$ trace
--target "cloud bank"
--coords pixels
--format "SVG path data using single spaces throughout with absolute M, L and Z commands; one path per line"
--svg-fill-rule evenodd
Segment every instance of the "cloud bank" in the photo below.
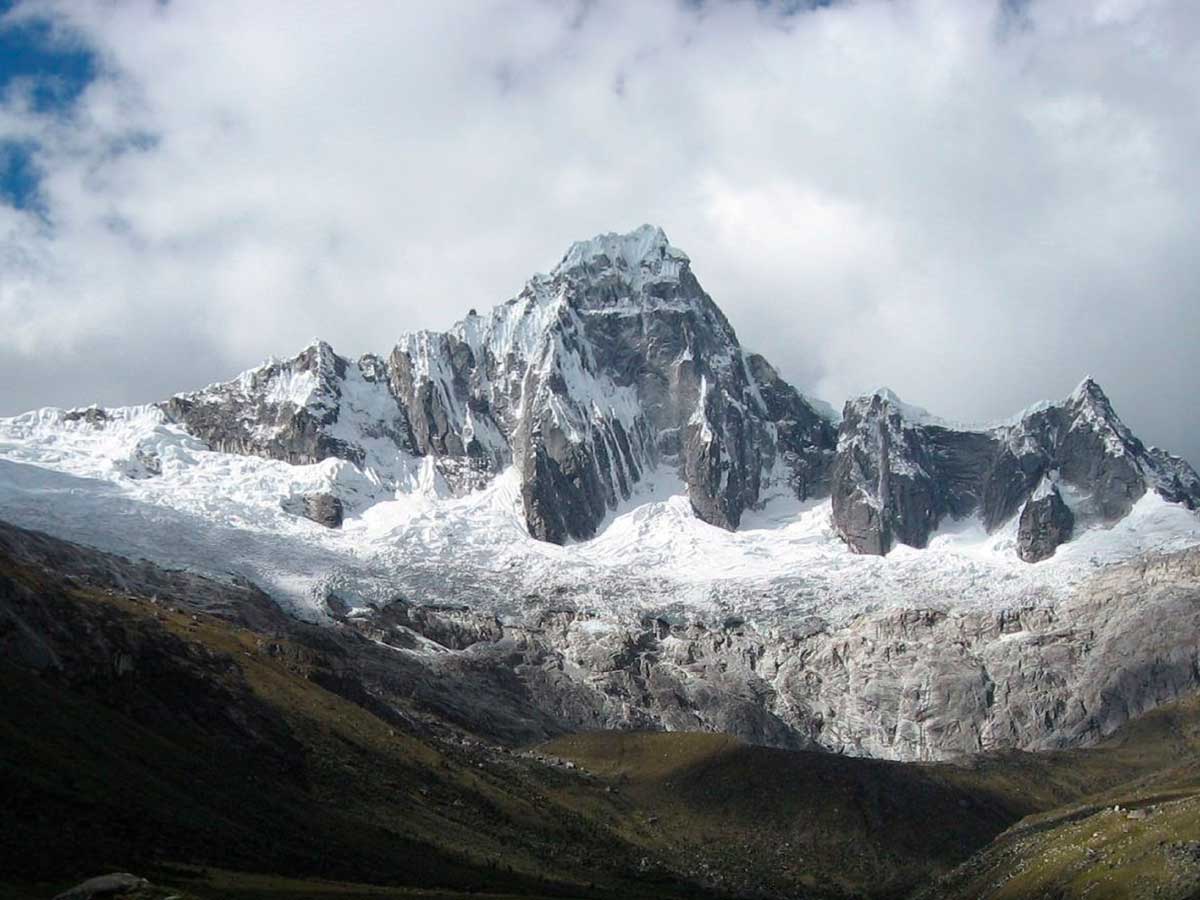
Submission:
M 346 355 L 387 350 L 402 330 L 445 327 L 470 309 L 504 301 L 535 271 L 551 268 L 572 240 L 650 222 L 662 225 L 750 347 L 764 353 L 801 389 L 833 401 L 883 385 L 949 419 L 1003 418 L 1036 399 L 1061 397 L 1090 372 L 1138 434 L 1200 463 L 1200 215 L 1200 7 L 1188 0 L 860 0 L 806 8 L 757 2 L 539 2 L 392 4 L 138 2 L 95 4 L 30 0 L 9 10 L 0 28 L 38 22 L 60 45 L 92 54 L 94 76 L 65 107 L 34 102 L 36 79 L 11 79 L 0 98 L 0 142 L 23 147 L 37 177 L 35 204 L 0 204 L 1 415 L 40 405 L 145 402 L 233 375 L 269 355 L 289 355 L 317 335 Z

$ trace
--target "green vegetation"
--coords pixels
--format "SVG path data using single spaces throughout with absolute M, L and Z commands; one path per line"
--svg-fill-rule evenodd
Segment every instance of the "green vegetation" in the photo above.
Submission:
M 747 746 L 725 736 L 706 734 L 603 734 L 572 735 L 553 742 L 545 748 L 609 779 L 616 792 L 639 812 L 632 836 L 654 844 L 662 857 L 676 859 L 695 873 L 710 872 L 731 888 L 746 890 L 763 887 L 782 893 L 798 884 L 816 890 L 900 897 L 931 872 L 948 870 L 1001 831 L 1017 817 L 1005 804 L 980 796 L 966 780 L 948 777 L 948 767 L 922 766 Z
M 772 887 L 783 881 L 838 887 L 877 896 L 906 896 L 922 881 L 921 896 L 1020 900 L 1027 897 L 1200 897 L 1200 696 L 1156 708 L 1094 748 L 1040 754 L 1010 753 L 982 756 L 963 764 L 897 764 L 746 746 L 722 735 L 581 733 L 552 741 L 546 749 L 608 778 L 642 812 L 664 849 L 682 859 L 704 859 L 727 871 L 739 861 L 750 861 Z M 951 869 L 980 847 L 986 848 L 956 869 Z
M 1098 748 L 1053 756 L 1053 769 L 1058 773 L 1073 767 L 1077 778 L 1099 787 L 1078 801 L 1022 820 L 976 856 L 926 892 L 925 897 L 1020 899 L 1029 897 L 1080 898 L 1200 898 L 1200 696 L 1155 709 L 1131 723 Z
M 566 775 L 514 754 L 487 754 L 454 741 L 407 733 L 317 683 L 319 657 L 312 649 L 276 636 L 270 639 L 214 618 L 197 617 L 10 566 L 0 573 L 0 598 L 27 619 L 38 618 L 64 662 L 63 671 L 37 671 L 0 660 L 0 790 L 11 826 L 0 830 L 0 871 L 17 897 L 48 896 L 88 876 L 121 869 L 145 874 L 161 864 L 186 864 L 350 882 L 530 896 L 645 896 L 696 895 L 696 889 L 672 878 L 642 892 L 637 864 L 642 854 L 608 829 L 553 801 L 550 792 Z M 266 896 L 261 885 L 242 893 Z

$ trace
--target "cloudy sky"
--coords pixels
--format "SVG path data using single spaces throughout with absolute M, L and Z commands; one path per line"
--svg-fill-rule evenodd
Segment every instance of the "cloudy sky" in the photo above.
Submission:
M 418 3 L 56 2 L 0 2 L 0 403 L 0 415 L 36 406 L 140 403 L 231 376 L 269 355 L 289 355 L 318 335 L 345 355 L 387 350 L 401 330 L 447 326 L 469 309 L 501 302 L 558 260 L 572 239 L 660 223 L 751 348 L 764 352 L 800 388 L 834 402 L 884 384 L 942 416 L 974 421 L 1007 415 L 1038 399 L 1063 397 L 1088 372 L 1104 385 L 1121 414 L 1147 440 L 1200 460 L 1200 5 L 1190 0 L 868 0 L 817 3 L 521 0 Z

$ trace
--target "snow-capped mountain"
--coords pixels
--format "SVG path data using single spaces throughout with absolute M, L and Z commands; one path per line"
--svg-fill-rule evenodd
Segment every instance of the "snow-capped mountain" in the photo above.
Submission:
M 1177 695 L 1200 680 L 1190 588 L 1200 536 L 1200 479 L 1185 461 L 1137 441 L 1090 378 L 1064 401 L 1039 404 L 1005 423 L 969 427 L 940 420 L 884 390 L 847 402 L 839 421 L 782 380 L 766 360 L 741 348 L 734 330 L 660 229 L 649 227 L 574 244 L 550 274 L 534 276 L 518 296 L 480 316 L 473 311 L 447 331 L 403 334 L 387 355 L 347 359 L 319 340 L 291 359 L 273 360 L 234 379 L 144 407 L 35 411 L 0 421 L 0 520 L 124 555 L 252 581 L 298 618 L 354 629 L 442 670 L 480 677 L 492 658 L 568 726 L 702 727 L 784 745 L 817 745 L 870 755 L 933 758 L 989 747 L 1051 745 L 1094 739 L 1137 711 Z M 1155 674 L 1128 682 L 1113 661 Z M 1136 654 L 1121 657 L 1121 636 L 1136 635 Z M 1126 562 L 1125 574 L 1105 583 L 1107 566 Z M 1086 709 L 1067 701 L 1090 684 Z M 1170 643 L 1170 666 L 1154 664 Z M 1025 677 L 1049 667 L 1050 680 Z
M 573 244 L 551 274 L 534 276 L 518 296 L 481 316 L 473 311 L 445 333 L 419 332 L 403 335 L 387 357 L 367 356 L 355 362 L 339 357 L 320 341 L 291 360 L 270 363 L 225 384 L 174 397 L 162 406 L 168 417 L 217 449 L 308 464 L 334 456 L 372 470 L 389 490 L 405 485 L 418 458 L 429 458 L 443 488 L 457 496 L 485 484 L 511 464 L 520 472 L 522 505 L 530 534 L 555 543 L 592 537 L 601 521 L 651 471 L 663 464 L 680 471 L 697 517 L 733 529 L 776 480 L 787 484 L 800 499 L 827 492 L 835 435 L 832 426 L 760 357 L 744 353 L 731 326 L 693 276 L 687 255 L 670 245 L 661 229 L 645 226 L 625 235 L 610 234 Z
M 473 312 L 446 332 L 406 333 L 387 356 L 346 360 L 320 341 L 290 360 L 269 363 L 230 382 L 172 398 L 161 406 L 169 418 L 219 451 L 260 455 L 300 465 L 337 457 L 373 474 L 384 491 L 405 490 L 426 458 L 441 489 L 457 496 L 485 485 L 511 465 L 519 472 L 524 519 L 531 536 L 556 543 L 589 537 L 648 474 L 663 466 L 679 473 L 696 517 L 729 530 L 778 486 L 800 500 L 832 494 L 835 526 L 856 552 L 885 554 L 896 542 L 922 548 L 943 519 L 979 514 L 990 532 L 1021 512 L 1028 526 L 1018 554 L 1029 562 L 1045 558 L 1074 531 L 1074 519 L 1113 523 L 1149 488 L 1193 510 L 1200 502 L 1200 480 L 1183 460 L 1145 447 L 1121 423 L 1099 386 L 1089 378 L 1064 402 L 1033 408 L 1010 424 L 962 429 L 935 420 L 886 391 L 848 402 L 837 430 L 761 357 L 744 352 L 732 327 L 693 276 L 687 255 L 670 245 L 661 229 L 645 226 L 626 235 L 610 234 L 573 244 L 552 273 L 533 277 L 520 295 L 481 317 Z M 338 524 L 347 496 L 326 500 L 321 520 Z M 1048 515 L 1055 527 L 1037 529 L 1033 522 Z
M 236 571 L 265 582 L 306 615 L 320 614 L 332 584 L 350 606 L 376 603 L 409 577 L 443 600 L 459 575 L 480 594 L 501 597 L 528 595 L 549 580 L 563 598 L 614 609 L 630 584 L 646 609 L 717 596 L 726 611 L 772 610 L 858 609 L 866 585 L 873 602 L 901 599 L 912 568 L 933 570 L 948 596 L 956 596 L 980 558 L 963 552 L 966 533 L 1015 596 L 1072 578 L 1081 559 L 1121 559 L 1155 545 L 1200 542 L 1200 479 L 1185 461 L 1144 445 L 1122 424 L 1098 385 L 1087 378 L 1065 402 L 1038 404 L 1006 423 L 979 427 L 949 424 L 883 390 L 847 402 L 839 423 L 785 382 L 764 358 L 743 350 L 732 327 L 660 228 L 644 227 L 573 244 L 552 272 L 533 276 L 519 295 L 484 314 L 470 313 L 447 331 L 403 334 L 388 355 L 346 359 L 320 340 L 290 359 L 270 361 L 230 381 L 132 409 L 40 410 L 0 422 L 0 460 L 9 463 L 0 491 L 12 520 L 50 530 L 65 516 L 77 523 L 67 536 L 176 563 Z M 122 502 L 171 521 L 160 543 L 135 528 L 87 526 Z M 96 480 L 43 504 L 48 470 Z M 929 549 L 878 568 L 860 556 L 887 554 L 899 545 Z M 1025 573 L 1021 561 L 1040 561 L 1041 574 Z M 1145 515 L 1175 523 L 1146 529 Z M 452 553 L 456 574 L 441 564 Z M 1075 536 L 1072 554 L 1058 549 Z

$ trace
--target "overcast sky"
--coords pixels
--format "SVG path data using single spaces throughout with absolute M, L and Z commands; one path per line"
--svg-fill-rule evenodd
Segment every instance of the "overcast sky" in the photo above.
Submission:
M 840 3 L 692 2 L 253 2 L 15 3 L 0 23 L 0 415 L 36 406 L 140 403 L 231 376 L 270 355 L 290 355 L 318 335 L 345 355 L 387 351 L 404 329 L 439 327 L 516 294 L 529 274 L 551 268 L 572 240 L 650 222 L 663 226 L 750 348 L 763 352 L 797 387 L 835 403 L 883 385 L 949 419 L 1005 417 L 1037 399 L 1063 397 L 1090 372 L 1141 437 L 1200 461 L 1200 5 L 1192 0 L 860 0 Z

